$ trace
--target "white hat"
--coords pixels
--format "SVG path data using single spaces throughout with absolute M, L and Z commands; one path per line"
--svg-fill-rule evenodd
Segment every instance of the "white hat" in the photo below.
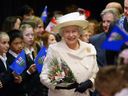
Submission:
M 60 30 L 63 26 L 64 27 L 72 25 L 76 25 L 79 26 L 83 28 L 86 28 L 88 25 L 88 21 L 84 19 L 86 19 L 86 18 L 84 14 L 80 14 L 79 12 L 72 12 L 74 13 L 70 13 L 60 17 L 57 19 L 57 24 L 54 28 L 53 30 L 59 31 L 59 28 Z

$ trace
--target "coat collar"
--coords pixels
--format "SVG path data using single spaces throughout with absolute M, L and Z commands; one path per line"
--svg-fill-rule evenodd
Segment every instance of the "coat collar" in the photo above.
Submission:
M 80 46 L 79 49 L 75 50 L 70 49 L 64 41 L 61 42 L 60 46 L 66 47 L 62 49 L 66 51 L 64 52 L 67 52 L 67 54 L 80 59 L 84 58 L 86 56 L 92 55 L 96 55 L 96 52 L 94 48 L 91 44 L 86 43 L 80 40 L 79 41 Z
M 10 50 L 9 49 L 9 53 L 16 58 L 17 58 L 18 54 L 17 55 L 14 51 Z

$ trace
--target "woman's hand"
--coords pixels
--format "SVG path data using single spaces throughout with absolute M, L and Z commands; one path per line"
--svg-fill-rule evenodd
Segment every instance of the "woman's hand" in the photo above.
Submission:
M 92 81 L 91 80 L 87 80 L 87 81 L 80 83 L 76 89 L 75 88 L 75 92 L 79 92 L 82 93 L 86 91 L 87 89 L 92 87 L 93 85 Z
M 73 89 L 78 87 L 78 83 L 76 82 L 67 86 L 66 87 L 56 86 L 55 89 L 69 89 L 67 90 Z

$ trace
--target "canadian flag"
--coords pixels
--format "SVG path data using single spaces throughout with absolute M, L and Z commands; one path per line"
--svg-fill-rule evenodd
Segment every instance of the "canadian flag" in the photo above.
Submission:
M 46 31 L 51 32 L 53 31 L 53 29 L 57 24 L 55 17 L 53 17 L 45 29 Z

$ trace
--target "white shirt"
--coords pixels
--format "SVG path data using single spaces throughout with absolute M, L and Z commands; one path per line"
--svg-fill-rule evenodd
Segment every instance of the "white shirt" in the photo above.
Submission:
M 7 71 L 6 59 L 7 60 L 6 54 L 3 54 L 3 56 L 0 55 L 0 58 L 4 64 L 4 65 Z
M 34 53 L 34 48 L 28 49 L 29 48 L 25 48 L 25 53 L 30 56 L 31 59 L 34 60 L 32 53 L 33 51 Z
M 9 50 L 9 53 L 15 57 L 16 59 L 18 55 L 19 54 L 17 54 L 11 50 Z

